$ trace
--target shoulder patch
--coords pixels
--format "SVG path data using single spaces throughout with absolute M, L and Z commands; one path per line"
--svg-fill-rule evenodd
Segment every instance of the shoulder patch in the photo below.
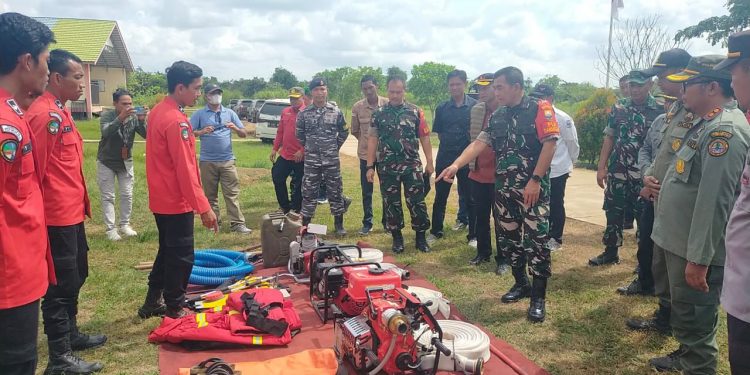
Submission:
M 15 127 L 11 125 L 0 125 L 0 130 L 4 133 L 10 134 L 16 137 L 16 140 L 19 142 L 23 141 L 23 137 L 20 131 Z
M 23 116 L 23 112 L 20 108 L 16 102 L 13 98 L 11 98 L 6 100 L 7 105 L 19 116 Z
M 61 115 L 55 112 L 49 112 L 49 116 L 55 119 L 59 122 L 61 123 L 63 120 Z
M 47 129 L 48 131 L 51 135 L 55 135 L 59 133 L 60 127 L 60 123 L 59 121 L 55 119 L 51 119 L 48 123 L 47 125 Z
M 733 137 L 733 133 L 726 131 L 714 131 L 710 133 L 710 136 L 714 138 L 720 138 L 718 137 L 729 139 L 732 137 Z
M 15 160 L 18 149 L 18 142 L 14 140 L 5 140 L 0 146 L 0 151 L 2 154 L 2 158 L 7 162 L 14 162 Z
M 56 99 L 54 103 L 55 103 L 56 106 L 60 109 L 64 109 L 64 106 L 62 102 L 58 99 Z
M 714 118 L 719 114 L 722 112 L 722 108 L 718 107 L 716 108 L 715 108 L 704 116 L 703 119 L 709 121 L 707 120 L 711 120 Z
M 728 152 L 729 145 L 726 139 L 718 138 L 711 141 L 708 146 L 708 151 L 709 155 L 716 157 L 722 156 Z
M 183 140 L 187 141 L 189 138 L 189 125 L 188 125 L 185 123 L 181 123 L 180 126 L 180 133 Z

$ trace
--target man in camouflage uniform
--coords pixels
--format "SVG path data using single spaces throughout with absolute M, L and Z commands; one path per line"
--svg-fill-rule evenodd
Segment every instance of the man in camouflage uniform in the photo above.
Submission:
M 308 106 L 298 114 L 296 125 L 296 137 L 304 148 L 305 152 L 302 192 L 303 199 L 301 211 L 303 218 L 303 225 L 309 224 L 315 212 L 321 184 L 325 181 L 331 212 L 334 217 L 335 230 L 337 235 L 345 235 L 343 216 L 347 209 L 350 202 L 344 198 L 339 156 L 339 150 L 348 136 L 348 129 L 343 114 L 337 106 L 327 102 L 327 87 L 324 79 L 315 77 L 309 84 L 312 97 L 312 105 Z
M 684 81 L 684 105 L 696 115 L 683 141 L 678 143 L 674 162 L 670 164 L 661 187 L 652 237 L 655 244 L 665 250 L 666 265 L 672 304 L 671 320 L 673 335 L 680 344 L 680 350 L 672 355 L 653 359 L 651 364 L 661 370 L 666 363 L 688 375 L 715 374 L 718 354 L 716 339 L 718 324 L 718 307 L 722 286 L 726 251 L 725 232 L 729 216 L 740 188 L 741 177 L 747 152 L 750 145 L 750 126 L 734 100 L 730 73 L 712 69 L 725 57 L 720 55 L 694 57 L 683 72 L 669 77 L 671 81 Z
M 633 71 L 628 74 L 630 98 L 621 99 L 612 107 L 607 126 L 604 131 L 605 136 L 600 155 L 597 177 L 597 184 L 605 190 L 604 208 L 608 222 L 602 240 L 605 249 L 603 253 L 589 260 L 589 265 L 596 266 L 619 263 L 618 251 L 623 239 L 623 228 L 626 212 L 633 211 L 636 218 L 640 216 L 639 193 L 642 187 L 641 174 L 638 165 L 638 153 L 651 123 L 663 110 L 649 93 L 653 82 L 650 77 L 641 71 Z
M 416 234 L 416 248 L 423 252 L 430 252 L 426 239 L 426 231 L 431 227 L 425 202 L 425 182 L 434 171 L 428 125 L 421 109 L 410 103 L 404 102 L 405 82 L 402 77 L 390 77 L 387 82 L 389 102 L 374 112 L 368 142 L 367 178 L 368 182 L 373 182 L 377 159 L 377 167 L 382 198 L 385 229 L 392 234 L 393 240 L 392 249 L 394 253 L 404 252 L 404 243 L 401 230 L 404 226 L 401 198 L 401 185 L 403 184 L 406 203 L 411 215 L 411 225 Z M 419 146 L 421 142 L 426 158 L 426 164 L 423 174 L 422 163 L 419 156 Z
M 516 302 L 531 295 L 531 301 L 526 318 L 533 322 L 542 322 L 545 318 L 545 300 L 547 280 L 551 275 L 551 262 L 550 251 L 547 247 L 549 226 L 548 222 L 550 195 L 549 169 L 560 133 L 552 105 L 548 102 L 529 97 L 524 94 L 524 81 L 522 72 L 514 67 L 507 67 L 495 72 L 493 84 L 495 94 L 500 106 L 492 115 L 489 124 L 453 164 L 445 169 L 437 179 L 452 180 L 459 168 L 473 160 L 490 145 L 494 148 L 496 156 L 496 183 L 495 204 L 497 208 L 496 219 L 496 229 L 501 245 L 509 254 L 515 282 L 512 288 L 500 300 L 505 303 Z M 529 284 L 526 268 L 527 264 L 533 276 L 533 285 Z

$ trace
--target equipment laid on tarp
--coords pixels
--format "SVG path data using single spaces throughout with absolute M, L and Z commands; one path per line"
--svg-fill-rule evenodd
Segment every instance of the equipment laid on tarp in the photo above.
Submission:
M 272 287 L 275 283 L 276 276 L 265 277 L 253 276 L 247 276 L 235 282 L 225 286 L 220 286 L 214 289 L 186 299 L 187 306 L 192 309 L 197 310 L 203 310 L 210 309 L 214 311 L 221 311 L 226 303 L 228 293 L 255 288 L 265 288 Z
M 279 212 L 274 212 L 263 215 L 261 227 L 261 239 L 263 260 L 265 268 L 287 265 L 290 257 L 290 245 L 297 237 L 302 226 L 301 216 L 293 213 L 284 214 Z
M 234 374 L 237 375 L 240 371 L 245 374 L 253 375 L 257 374 L 268 375 L 286 375 L 290 374 L 311 375 L 335 375 L 339 366 L 337 360 L 335 353 L 332 349 L 311 349 L 296 353 L 264 361 L 252 362 L 239 362 L 231 363 L 234 369 Z M 181 368 L 178 375 L 192 375 L 189 368 Z
M 197 285 L 206 285 L 213 286 L 222 284 L 228 279 L 234 277 L 242 277 L 254 271 L 255 266 L 248 261 L 247 254 L 242 252 L 236 251 L 216 249 L 195 250 L 195 262 L 190 276 L 189 283 Z

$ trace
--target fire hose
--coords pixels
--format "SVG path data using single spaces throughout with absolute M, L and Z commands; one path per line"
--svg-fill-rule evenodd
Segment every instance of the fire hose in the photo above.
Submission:
M 476 373 L 477 366 L 481 366 L 478 362 L 487 362 L 491 358 L 490 347 L 490 340 L 488 335 L 475 326 L 465 322 L 452 320 L 437 320 L 443 332 L 443 344 L 452 351 L 450 356 L 441 356 L 437 365 L 439 370 L 454 371 L 461 371 L 471 373 Z M 423 369 L 431 369 L 434 365 L 435 358 L 433 353 L 433 355 L 424 356 L 422 364 Z M 425 346 L 430 346 L 433 338 L 433 335 L 419 335 L 419 342 Z M 422 329 L 428 329 L 426 326 Z
M 423 303 L 431 302 L 431 305 L 427 307 L 434 316 L 438 311 L 446 318 L 450 317 L 450 303 L 447 299 L 443 298 L 443 294 L 441 292 L 426 288 L 414 286 L 409 286 L 407 290 L 411 293 L 416 295 Z

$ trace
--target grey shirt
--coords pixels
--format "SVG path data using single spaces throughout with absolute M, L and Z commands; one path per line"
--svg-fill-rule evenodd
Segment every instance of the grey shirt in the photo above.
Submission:
M 663 136 L 663 134 L 661 130 L 664 125 L 666 118 L 666 114 L 660 114 L 653 122 L 647 133 L 638 155 L 638 166 L 641 171 L 646 171 L 648 167 L 652 164 L 656 157 L 656 153 L 661 143 Z
M 126 162 L 131 162 L 132 158 L 132 147 L 134 142 L 135 132 L 146 138 L 146 121 L 139 121 L 135 115 L 129 117 L 122 123 L 114 110 L 107 110 L 102 113 L 100 120 L 101 138 L 98 149 L 97 159 L 107 167 L 115 171 L 122 171 L 126 170 Z

